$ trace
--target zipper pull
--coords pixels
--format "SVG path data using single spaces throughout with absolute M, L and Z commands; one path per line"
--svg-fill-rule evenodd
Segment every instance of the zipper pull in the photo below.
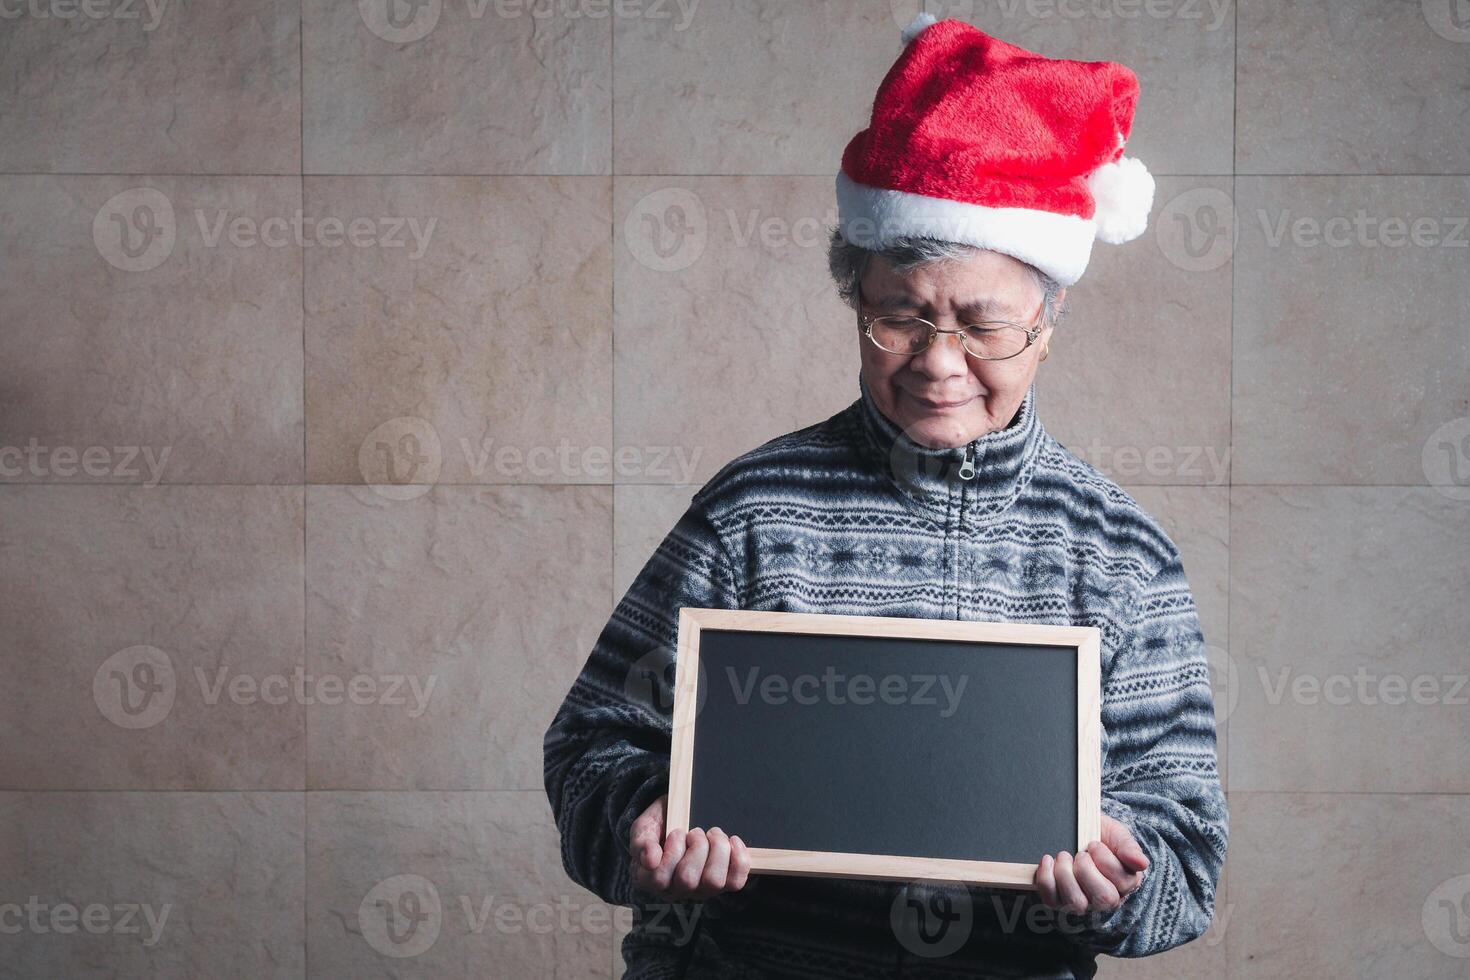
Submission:
M 973 443 L 966 445 L 965 454 L 959 472 L 960 477 L 965 480 L 971 480 L 975 475 L 974 456 L 975 452 Z

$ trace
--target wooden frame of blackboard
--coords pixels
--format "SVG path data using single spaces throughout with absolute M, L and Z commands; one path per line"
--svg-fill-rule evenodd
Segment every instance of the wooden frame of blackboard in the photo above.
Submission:
M 1098 628 L 887 617 L 791 613 L 682 607 L 679 616 L 671 758 L 666 828 L 688 830 L 693 774 L 701 632 L 708 629 L 849 636 L 933 639 L 995 644 L 1029 644 L 1072 648 L 1076 650 L 1077 706 L 1077 853 L 1100 835 L 1101 808 L 1100 633 Z M 894 855 L 748 847 L 753 873 L 900 880 L 935 879 L 1014 889 L 1034 889 L 1035 864 Z

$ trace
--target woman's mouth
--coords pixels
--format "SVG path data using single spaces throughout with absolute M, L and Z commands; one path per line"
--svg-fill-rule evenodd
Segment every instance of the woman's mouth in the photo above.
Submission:
M 911 393 L 907 393 L 910 398 L 924 408 L 931 411 L 950 411 L 965 407 L 973 402 L 978 396 L 973 395 L 960 399 L 945 399 L 924 397 Z

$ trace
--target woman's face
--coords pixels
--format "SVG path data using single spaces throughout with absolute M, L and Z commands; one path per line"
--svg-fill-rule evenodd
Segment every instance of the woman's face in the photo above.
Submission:
M 927 350 L 909 357 L 887 353 L 859 333 L 863 377 L 879 409 L 917 443 L 933 448 L 956 447 L 1010 424 L 1036 374 L 1041 349 L 1052 333 L 1049 324 L 1034 343 L 1017 356 L 1001 361 L 985 361 L 966 354 L 958 335 L 941 334 Z M 1029 268 L 1013 258 L 996 252 L 978 250 L 964 258 L 931 263 L 901 277 L 879 256 L 872 257 L 861 281 L 861 312 L 864 316 L 907 315 L 923 317 L 942 329 L 954 329 L 983 320 L 1006 320 L 1030 327 L 1040 314 L 1044 293 Z

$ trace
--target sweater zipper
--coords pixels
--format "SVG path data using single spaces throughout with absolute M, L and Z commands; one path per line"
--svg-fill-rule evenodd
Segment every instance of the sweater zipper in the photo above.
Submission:
M 965 454 L 959 472 L 960 477 L 965 480 L 973 479 L 976 472 L 974 464 L 974 458 L 975 454 L 974 443 L 972 442 L 966 446 Z
M 950 598 L 950 610 L 947 614 L 958 620 L 963 618 L 962 590 L 960 576 L 965 537 L 964 530 L 968 492 L 967 485 L 976 475 L 975 460 L 975 443 L 972 441 L 966 445 L 959 473 L 962 482 L 953 488 L 958 495 L 958 500 L 951 555 L 952 569 L 952 594 Z

